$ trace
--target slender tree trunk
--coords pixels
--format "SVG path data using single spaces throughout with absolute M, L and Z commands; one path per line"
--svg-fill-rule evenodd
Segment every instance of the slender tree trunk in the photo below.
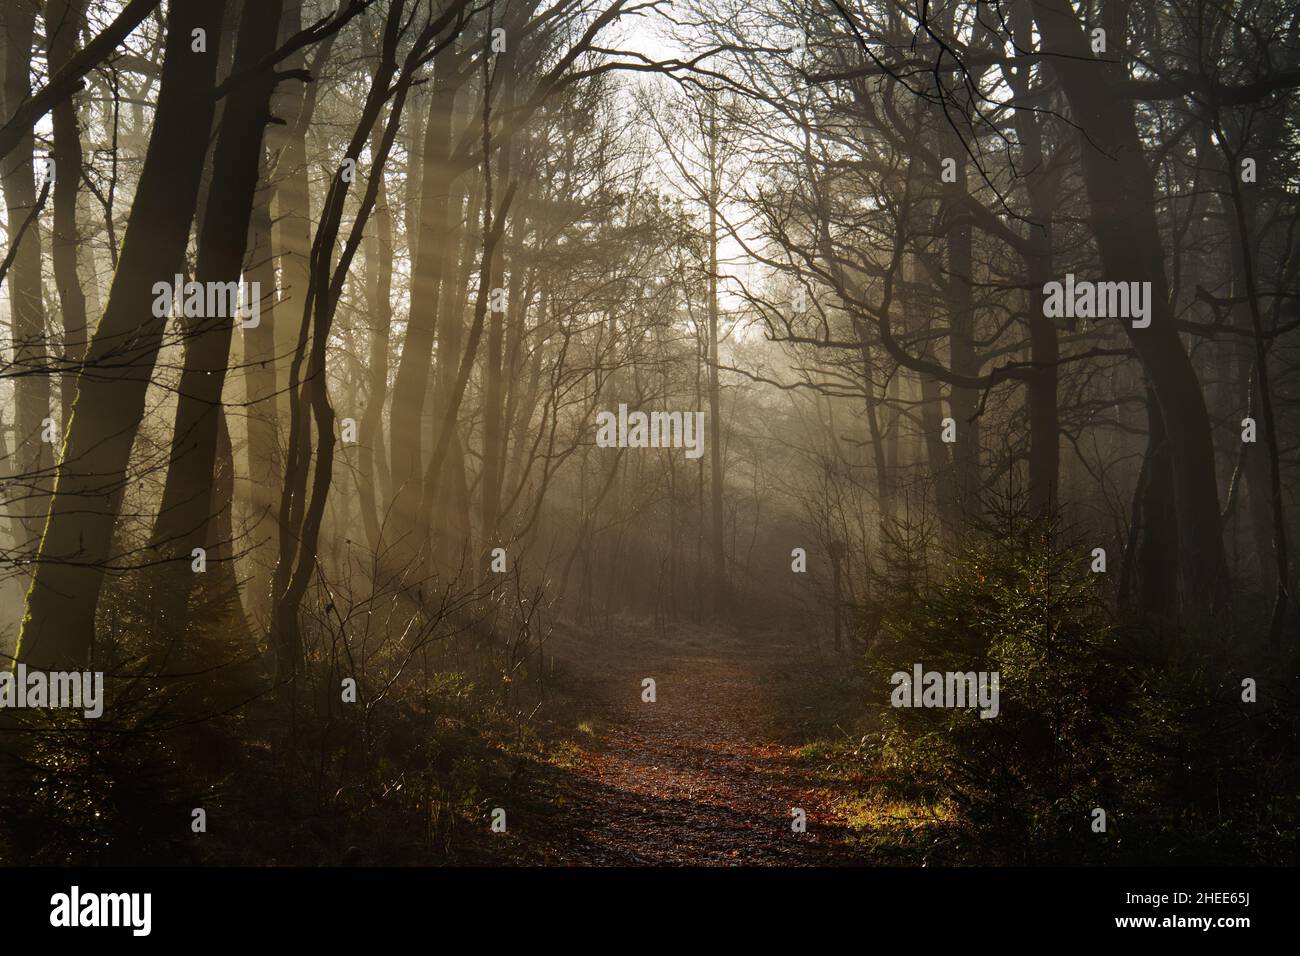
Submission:
M 1157 630 L 1164 631 L 1177 616 L 1179 568 L 1175 558 L 1178 533 L 1176 513 L 1173 504 L 1173 482 L 1172 459 L 1159 405 L 1149 388 L 1147 398 L 1148 420 L 1148 445 L 1136 493 L 1134 538 L 1136 546 L 1137 606 Z
M 0 487 L 9 487 L 13 474 L 8 442 L 5 437 L 5 432 L 8 427 L 0 413 Z M 10 551 L 16 551 L 23 541 L 21 523 L 15 519 L 5 523 L 5 531 L 9 541 L 9 547 Z
M 448 237 L 453 258 L 449 265 L 456 265 L 455 252 L 459 251 L 459 263 L 454 282 L 446 285 L 440 306 L 445 319 L 440 325 L 435 385 L 434 424 L 447 420 L 447 411 L 452 405 L 456 375 L 463 347 L 468 288 L 481 235 L 475 225 L 480 215 L 483 189 L 481 177 L 475 176 L 469 194 L 465 196 L 464 176 L 459 181 L 462 185 L 455 193 L 453 208 L 458 211 L 451 219 L 451 230 Z M 453 436 L 443 473 L 437 477 L 439 491 L 430 523 L 432 532 L 441 537 L 441 559 L 451 567 L 457 567 L 470 542 L 470 521 L 468 491 L 462 503 L 459 490 L 467 487 L 464 448 L 458 436 Z
M 312 217 L 306 136 L 313 112 L 318 84 L 285 84 L 273 96 L 271 112 L 285 123 L 271 126 L 266 135 L 271 154 L 277 157 L 273 239 L 280 272 L 280 297 L 276 305 L 277 315 L 291 320 L 273 322 L 276 363 L 278 406 L 277 420 L 286 431 L 289 427 L 288 367 L 298 338 L 298 321 L 302 316 L 308 289 Z M 285 3 L 279 35 L 282 42 L 302 29 L 302 0 L 289 0 Z M 286 70 L 305 68 L 305 53 L 298 51 L 286 58 L 279 68 Z M 333 39 L 333 35 L 323 40 L 313 60 L 317 73 L 327 57 Z
M 254 538 L 253 559 L 262 578 L 269 574 L 275 563 L 275 502 L 283 467 L 277 419 L 276 325 L 288 322 L 290 315 L 277 307 L 277 281 L 272 240 L 271 208 L 275 190 L 268 178 L 269 169 L 267 151 L 262 149 L 262 174 L 250 214 L 247 279 L 257 283 L 261 296 L 261 320 L 257 325 L 243 329 L 245 391 L 247 399 L 247 448 L 248 502 L 253 522 L 252 531 Z M 250 606 L 258 616 L 265 613 L 269 596 L 264 588 L 257 588 L 251 598 Z
M 440 482 L 455 435 L 457 417 L 477 358 L 485 322 L 490 294 L 495 278 L 491 267 L 516 190 L 516 182 L 509 183 L 498 206 L 494 209 L 493 190 L 493 172 L 491 168 L 488 130 L 490 126 L 490 101 L 485 99 L 483 121 L 484 160 L 483 221 L 483 250 L 480 260 L 479 279 L 473 317 L 447 406 L 436 423 L 437 438 L 423 482 L 423 497 L 420 507 L 421 522 L 427 527 L 440 492 Z
M 880 425 L 879 402 L 874 382 L 875 372 L 871 348 L 867 335 L 868 326 L 864 323 L 858 323 L 860 349 L 863 365 L 864 404 L 868 427 L 868 435 L 877 485 L 877 510 L 882 519 L 892 512 L 891 497 L 891 473 L 886 459 L 885 443 Z
M 82 162 L 82 152 L 75 99 L 69 97 L 55 105 L 52 115 L 54 142 L 53 156 L 56 174 L 53 190 L 54 218 L 52 240 L 52 258 L 62 317 L 64 370 L 60 380 L 62 426 L 65 431 L 74 405 L 76 368 L 85 352 L 87 314 L 77 270 L 79 239 L 76 212 Z M 74 54 L 78 33 L 84 19 L 85 0 L 50 0 L 45 11 L 49 67 L 52 75 L 66 67 Z
M 932 476 L 934 497 L 939 526 L 945 543 L 950 543 L 954 540 L 960 519 L 954 470 L 947 443 L 942 440 L 944 410 L 940 382 L 931 376 L 917 373 L 920 396 L 920 429 L 928 472 Z M 904 262 L 903 271 L 906 280 L 900 302 L 904 321 L 911 328 L 911 315 L 915 309 L 911 282 L 917 271 L 914 256 L 908 255 Z
M 445 55 L 435 61 L 434 87 L 431 93 L 424 143 L 417 239 L 412 257 L 410 313 L 393 388 L 390 437 L 391 457 L 390 471 L 394 498 L 389 514 L 399 540 L 394 541 L 396 567 L 404 567 L 429 547 L 418 521 L 424 458 L 421 422 L 433 361 L 434 340 L 438 330 L 439 296 L 448 256 L 446 241 L 449 230 L 450 196 L 454 174 L 451 161 L 452 127 L 456 90 L 451 81 L 453 58 Z
M 887 423 L 885 427 L 884 446 L 885 451 L 884 460 L 886 469 L 891 476 L 897 476 L 903 465 L 901 435 L 903 418 L 899 411 L 899 404 L 901 397 L 902 377 L 905 372 L 901 369 L 895 369 L 888 379 L 884 394 L 887 411 Z M 892 498 L 891 494 L 891 508 L 886 517 L 893 515 Z
M 921 374 L 920 379 L 921 403 L 920 414 L 929 471 L 933 478 L 938 519 L 946 540 L 952 542 L 960 522 L 960 511 L 958 503 L 954 470 L 947 443 L 942 440 L 943 403 L 940 385 L 934 378 Z
M 1030 507 L 1038 514 L 1048 514 L 1058 503 L 1060 457 L 1059 453 L 1060 431 L 1057 389 L 1059 350 L 1057 330 L 1051 319 L 1043 314 L 1043 287 L 1051 280 L 1053 231 L 1054 183 L 1047 172 L 1041 125 L 1038 115 L 1027 108 L 1015 110 L 1014 119 L 1020 144 L 1030 208 L 1030 251 L 1025 257 L 1026 273 L 1030 288 L 1030 359 L 1034 366 L 1027 387 L 1026 400 L 1030 432 L 1028 475 Z M 1018 0 L 1012 10 L 1012 33 L 1019 48 L 1032 48 L 1032 14 L 1026 0 Z M 1031 95 L 1031 66 L 1003 70 L 1017 100 L 1028 102 Z
M 41 270 L 41 235 L 39 218 L 34 218 L 26 228 L 7 275 L 11 305 L 14 369 L 19 373 L 14 381 L 15 403 L 14 473 L 25 489 L 20 506 L 24 536 L 32 543 L 39 537 L 45 514 L 53 454 L 51 444 L 42 440 L 45 419 L 50 416 L 51 392 L 47 368 L 47 331 Z M 8 2 L 3 5 L 4 51 L 3 96 L 6 112 L 14 113 L 30 94 L 29 70 L 31 66 L 36 3 Z M 37 203 L 33 134 L 29 128 L 19 136 L 15 146 L 0 159 L 0 177 L 6 202 L 7 228 L 11 240 L 27 221 Z M 75 184 L 79 163 L 63 173 Z
M 384 458 L 383 411 L 387 390 L 390 334 L 392 317 L 390 297 L 392 284 L 393 220 L 382 178 L 378 187 L 374 218 L 376 230 L 365 239 L 366 281 L 370 315 L 368 373 L 365 410 L 361 426 L 361 445 L 358 468 L 358 494 L 364 528 L 369 546 L 376 555 L 382 548 L 378 503 L 386 499 L 377 496 L 377 468 Z M 376 137 L 372 137 L 372 150 L 377 149 Z
M 1254 381 L 1265 441 L 1267 482 L 1261 467 L 1247 473 L 1252 500 L 1267 495 L 1272 517 L 1271 541 L 1275 570 L 1275 595 L 1269 630 L 1270 642 L 1280 643 L 1288 600 L 1289 566 L 1279 448 L 1268 364 L 1268 355 L 1254 271 L 1254 256 L 1251 244 L 1250 218 L 1236 170 L 1236 156 L 1229 154 L 1229 147 L 1220 128 L 1220 143 L 1228 159 L 1228 179 L 1236 228 L 1244 286 L 1254 343 Z
M 947 228 L 947 299 L 950 327 L 949 341 L 950 367 L 955 374 L 972 377 L 980 375 L 980 361 L 975 349 L 975 312 L 972 293 L 973 247 L 971 226 L 965 222 Z M 957 424 L 956 440 L 951 448 L 956 491 L 960 509 L 972 513 L 979 508 L 980 474 L 981 427 L 977 414 L 979 395 L 976 389 L 953 385 L 949 393 L 950 412 Z M 956 193 L 968 195 L 968 174 L 962 145 L 950 144 L 950 151 L 958 157 Z
M 484 362 L 482 477 L 480 483 L 480 521 L 484 548 L 499 545 L 498 526 L 503 464 L 502 445 L 505 434 L 505 327 L 507 315 L 519 308 L 519 303 L 510 300 L 511 295 L 517 294 L 516 276 L 518 265 L 513 255 L 510 265 L 511 277 L 507 290 L 506 310 L 490 309 L 488 339 Z M 502 55 L 494 80 L 500 75 L 500 108 L 504 113 L 510 111 L 515 83 L 512 76 L 515 60 L 513 51 Z M 506 134 L 499 148 L 499 180 L 504 183 L 513 182 L 514 160 L 511 135 Z M 494 247 L 490 271 L 495 283 L 505 282 L 505 238 Z M 523 203 L 518 203 L 512 219 L 512 231 L 517 243 L 526 228 Z
M 720 392 L 719 347 L 718 254 L 718 206 L 720 199 L 719 144 L 716 111 L 716 104 L 711 104 L 709 120 L 709 152 L 708 315 L 708 389 L 709 413 L 707 425 L 709 437 L 711 508 L 710 546 L 712 563 L 714 610 L 718 613 L 729 611 L 727 571 L 724 552 L 725 518 L 723 493 L 722 426 Z
M 498 524 L 505 518 L 513 505 L 515 468 L 520 459 L 518 443 L 524 436 L 519 419 L 522 413 L 531 416 L 539 369 L 534 368 L 533 377 L 525 377 L 524 343 L 527 333 L 527 316 L 532 297 L 532 275 L 525 280 L 523 267 L 512 264 L 508 295 L 512 306 L 508 311 L 504 366 L 505 395 L 500 438 L 498 445 Z M 515 256 L 523 255 L 521 248 L 516 245 Z M 521 403 L 528 405 L 526 413 L 521 407 Z
M 519 394 L 513 404 L 511 429 L 513 433 L 505 484 L 505 488 L 514 499 L 522 493 L 521 484 L 525 481 L 526 463 L 533 445 L 529 437 L 539 394 L 542 366 L 543 350 L 539 345 L 533 349 L 532 355 L 527 360 L 528 373 L 522 389 L 516 388 L 512 394 Z M 544 286 L 537 312 L 539 328 L 546 320 L 548 301 Z M 522 353 L 524 347 L 523 338 L 528 332 L 521 328 L 520 355 L 519 362 L 525 362 Z M 519 326 L 525 325 L 522 316 L 519 321 Z

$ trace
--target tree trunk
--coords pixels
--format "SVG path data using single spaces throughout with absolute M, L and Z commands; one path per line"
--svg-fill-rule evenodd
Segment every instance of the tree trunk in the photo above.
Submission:
M 118 562 L 112 552 L 112 537 L 128 475 L 129 459 L 167 318 L 153 316 L 154 284 L 181 271 L 212 121 L 216 50 L 199 55 L 191 51 L 191 31 L 204 28 L 209 38 L 217 37 L 225 4 L 220 0 L 174 0 L 170 7 L 161 87 L 151 136 L 105 312 L 91 340 L 69 428 L 18 647 L 18 659 L 37 669 L 84 667 L 93 640 L 95 613 L 104 573 Z
M 1257 466 L 1248 470 L 1248 484 L 1252 501 L 1267 496 L 1272 520 L 1270 538 L 1275 577 L 1274 604 L 1269 627 L 1270 642 L 1280 643 L 1288 600 L 1289 565 L 1279 447 L 1268 363 L 1268 351 L 1264 336 L 1263 323 L 1256 283 L 1250 224 L 1251 218 L 1236 172 L 1236 155 L 1230 155 L 1223 131 L 1219 130 L 1220 144 L 1228 158 L 1228 179 L 1236 229 L 1244 288 L 1254 347 L 1254 381 L 1256 403 L 1265 440 L 1263 468 Z
M 20 509 L 22 529 L 27 540 L 19 545 L 22 551 L 39 538 L 45 514 L 53 454 L 50 443 L 42 441 L 43 422 L 50 414 L 50 384 L 47 374 L 47 332 L 43 296 L 40 223 L 37 217 L 26 228 L 7 275 L 11 304 L 15 402 L 13 472 L 24 488 Z M 36 3 L 11 2 L 3 4 L 4 50 L 3 98 L 6 111 L 13 113 L 30 96 L 29 73 L 32 56 Z M 26 129 L 9 152 L 0 159 L 0 178 L 5 196 L 8 231 L 11 241 L 32 213 L 37 201 L 32 130 Z M 79 162 L 57 179 L 76 181 Z
M 1094 232 L 1108 280 L 1151 282 L 1150 327 L 1136 329 L 1126 320 L 1125 327 L 1158 401 L 1172 460 L 1174 499 L 1179 531 L 1179 555 L 1183 604 L 1193 618 L 1221 618 L 1228 609 L 1227 565 L 1219 508 L 1213 444 L 1204 396 L 1178 332 L 1170 305 L 1161 238 L 1155 210 L 1152 175 L 1146 163 L 1131 102 L 1109 94 L 1078 18 L 1067 0 L 1032 0 L 1036 22 L 1071 107 L 1071 118 L 1081 129 L 1080 146 Z
M 491 547 L 499 543 L 500 510 L 506 445 L 508 441 L 507 422 L 507 374 L 513 371 L 506 366 L 508 353 L 506 340 L 508 324 L 513 337 L 515 324 L 522 322 L 523 303 L 515 301 L 520 294 L 519 276 L 520 272 L 517 256 L 511 257 L 505 312 L 492 311 L 489 327 L 484 396 L 483 468 L 480 486 L 480 516 L 484 546 Z M 498 245 L 492 275 L 504 278 L 504 242 Z M 515 217 L 512 228 L 516 239 L 524 228 L 524 219 L 521 213 Z M 509 163 L 503 163 L 503 178 L 509 177 Z
M 1132 536 L 1136 542 L 1135 567 L 1137 582 L 1137 608 L 1159 632 L 1165 631 L 1169 622 L 1176 619 L 1178 602 L 1177 519 L 1173 503 L 1173 486 L 1172 459 L 1159 407 L 1154 396 L 1148 388 L 1148 445 L 1136 491 L 1135 518 Z
M 434 423 L 446 420 L 446 413 L 452 402 L 457 368 L 460 361 L 464 338 L 468 288 L 480 235 L 475 225 L 480 213 L 482 198 L 482 177 L 475 177 L 467 197 L 463 177 L 458 181 L 462 184 L 455 192 L 448 240 L 452 250 L 459 250 L 459 265 L 453 282 L 445 283 L 440 305 L 443 316 L 439 332 L 438 355 L 434 391 Z M 431 532 L 441 539 L 439 554 L 450 567 L 457 567 L 469 544 L 470 517 L 468 495 L 461 502 L 459 490 L 466 487 L 464 450 L 458 436 L 453 436 L 443 473 L 436 478 L 439 490 L 430 523 Z
M 516 273 L 518 269 L 517 257 L 511 256 L 511 277 L 507 291 L 506 310 L 492 309 L 489 320 L 488 339 L 484 363 L 482 477 L 480 483 L 480 522 L 484 549 L 499 545 L 498 526 L 503 464 L 502 445 L 505 434 L 505 326 L 507 315 L 518 309 L 519 304 L 509 299 L 517 290 Z M 493 77 L 502 74 L 499 109 L 506 114 L 511 109 L 514 85 L 512 77 L 516 60 L 512 48 L 501 56 L 500 67 Z M 499 181 L 510 184 L 514 174 L 514 160 L 511 135 L 507 131 L 499 147 Z M 495 283 L 505 283 L 505 237 L 494 248 L 489 270 Z M 518 203 L 512 219 L 512 232 L 518 244 L 526 228 L 523 203 Z
M 709 148 L 708 317 L 708 391 L 709 411 L 708 422 L 710 470 L 710 545 L 712 564 L 714 611 L 718 614 L 729 610 L 727 572 L 724 547 L 725 517 L 723 494 L 722 425 L 720 403 L 718 264 L 718 206 L 720 199 L 720 174 L 716 104 L 711 104 L 709 120 Z
M 1034 366 L 1027 387 L 1026 401 L 1030 434 L 1028 477 L 1030 507 L 1036 514 L 1049 514 L 1058 503 L 1060 429 L 1057 391 L 1059 351 L 1057 330 L 1051 319 L 1043 314 L 1043 286 L 1051 280 L 1053 248 L 1052 216 L 1055 202 L 1055 185 L 1048 175 L 1040 119 L 1031 109 L 1018 109 L 1013 114 L 1020 145 L 1030 209 L 1030 252 L 1024 257 L 1030 292 L 1030 359 Z M 1032 15 L 1026 0 L 1018 0 L 1011 13 L 1013 35 L 1019 48 L 1032 48 Z M 1031 95 L 1031 67 L 1024 65 L 1004 71 L 1016 100 L 1028 101 Z
M 275 563 L 275 502 L 283 467 L 278 434 L 276 356 L 276 326 L 290 323 L 290 314 L 276 307 L 277 281 L 272 240 L 271 207 L 275 191 L 268 179 L 269 170 L 267 150 L 262 151 L 262 174 L 252 207 L 248 239 L 247 274 L 250 282 L 257 282 L 261 295 L 261 319 L 258 325 L 243 329 L 244 371 L 247 406 L 247 473 L 249 480 L 248 498 L 254 541 L 252 556 L 262 580 L 268 575 Z M 269 596 L 263 588 L 258 588 L 250 596 L 250 608 L 258 615 L 265 613 Z
M 86 340 L 86 303 L 77 272 L 79 238 L 77 228 L 76 211 L 82 161 L 82 154 L 75 100 L 70 97 L 59 102 L 53 109 L 52 122 L 54 138 L 53 156 L 56 174 L 53 190 L 54 219 L 52 241 L 52 260 L 62 316 L 64 369 L 60 382 L 62 426 L 65 432 L 75 399 L 76 366 L 84 355 Z M 85 0 L 51 0 L 47 5 L 46 24 L 49 67 L 52 75 L 67 66 L 73 55 L 79 30 L 84 18 Z
M 209 536 L 219 421 L 223 416 L 222 397 L 236 316 L 207 315 L 186 323 L 185 364 L 180 380 L 169 470 L 151 543 L 163 557 L 179 566 L 189 562 L 194 548 L 211 549 L 214 543 Z M 276 81 L 271 70 L 262 70 L 229 93 L 221 119 L 199 239 L 195 280 L 201 284 L 241 282 L 270 99 Z M 237 74 L 248 72 L 273 52 L 283 0 L 245 0 L 242 7 L 232 71 Z M 177 592 L 184 592 L 194 576 L 183 573 L 176 582 Z M 223 564 L 225 583 L 234 584 L 233 569 Z
M 285 122 L 270 127 L 265 136 L 271 155 L 277 156 L 273 239 L 280 272 L 280 297 L 275 306 L 276 315 L 288 319 L 273 322 L 276 363 L 278 406 L 277 418 L 286 432 L 289 427 L 288 365 L 295 348 L 308 289 L 312 218 L 306 138 L 319 84 L 287 84 L 273 95 L 271 112 Z M 289 0 L 285 3 L 279 35 L 282 42 L 302 29 L 302 0 Z M 287 70 L 305 68 L 305 55 L 299 50 L 286 58 L 279 68 Z M 319 72 L 333 39 L 332 35 L 323 40 L 313 60 L 313 68 Z
M 394 495 L 389 517 L 395 528 L 394 567 L 404 567 L 429 547 L 418 522 L 422 487 L 423 451 L 421 419 L 433 361 L 433 348 L 438 325 L 439 295 L 448 256 L 446 239 L 449 231 L 450 196 L 454 171 L 451 163 L 452 127 L 456 90 L 451 81 L 453 57 L 444 55 L 436 60 L 434 86 L 430 96 L 424 143 L 417 240 L 412 254 L 410 312 L 393 388 L 390 420 L 391 478 Z
M 403 8 L 401 3 L 388 10 L 383 30 L 378 68 L 373 76 L 355 129 L 343 156 L 356 164 L 386 104 L 391 103 L 379 146 L 371 158 L 366 189 L 343 247 L 336 252 L 350 182 L 338 174 L 331 179 L 308 264 L 309 287 L 289 375 L 290 403 L 286 475 L 280 503 L 279 554 L 272 582 L 273 605 L 270 644 L 275 656 L 276 682 L 281 685 L 293 682 L 304 660 L 304 644 L 298 622 L 299 611 L 317 566 L 317 550 L 331 483 L 336 443 L 335 414 L 329 400 L 326 361 L 331 329 L 348 271 L 359 248 L 396 135 L 407 96 L 415 76 L 408 68 L 421 56 L 437 29 L 430 23 L 403 59 L 403 71 L 394 86 L 398 68 L 397 52 Z M 312 428 L 316 434 L 313 471 Z
M 969 377 L 979 376 L 981 364 L 975 349 L 975 312 L 972 293 L 973 243 L 970 224 L 963 222 L 947 227 L 947 258 L 946 297 L 949 314 L 949 366 L 954 373 Z M 957 437 L 951 448 L 956 491 L 960 509 L 973 514 L 979 508 L 981 427 L 977 416 L 979 394 L 976 389 L 952 385 L 949 394 L 950 413 L 957 424 Z M 964 158 L 964 149 L 958 141 L 948 147 L 958 161 L 955 192 L 963 196 L 968 194 L 968 174 Z
M 365 239 L 366 285 L 370 311 L 369 350 L 367 364 L 368 377 L 365 409 L 361 425 L 361 442 L 357 480 L 363 527 L 371 550 L 377 555 L 382 552 L 381 529 L 378 502 L 385 499 L 377 497 L 376 489 L 379 485 L 377 471 L 386 455 L 383 428 L 383 409 L 387 391 L 390 335 L 392 316 L 390 297 L 393 273 L 393 220 L 382 178 L 378 187 L 374 217 L 376 230 Z M 378 150 L 377 138 L 372 137 L 372 152 Z

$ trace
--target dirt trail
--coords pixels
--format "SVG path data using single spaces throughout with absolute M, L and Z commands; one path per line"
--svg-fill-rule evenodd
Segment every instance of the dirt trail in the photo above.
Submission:
M 771 642 L 756 644 L 713 634 L 673 641 L 638 640 L 592 648 L 590 642 L 561 642 L 554 648 L 571 668 L 581 694 L 590 698 L 597 717 L 591 742 L 561 767 L 551 767 L 528 787 L 540 786 L 545 817 L 525 837 L 549 864 L 825 865 L 847 862 L 839 845 L 842 824 L 795 757 L 790 724 L 787 692 L 803 675 L 806 648 Z M 807 814 L 807 833 L 792 833 L 792 807 Z M 648 676 L 656 681 L 656 702 L 642 702 L 642 680 Z

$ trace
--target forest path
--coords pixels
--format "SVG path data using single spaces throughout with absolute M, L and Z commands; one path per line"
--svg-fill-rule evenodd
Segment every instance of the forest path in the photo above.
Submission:
M 526 786 L 540 803 L 520 836 L 545 863 L 565 864 L 823 865 L 847 862 L 841 843 L 844 823 L 831 804 L 833 795 L 818 789 L 808 769 L 797 761 L 798 711 L 811 708 L 806 690 L 817 660 L 807 647 L 788 640 L 749 641 L 719 633 L 699 631 L 673 638 L 574 639 L 563 635 L 548 647 L 569 668 L 576 693 L 591 703 L 590 735 Z M 792 807 L 807 813 L 807 832 L 792 833 Z M 642 679 L 655 679 L 656 702 L 642 701 Z

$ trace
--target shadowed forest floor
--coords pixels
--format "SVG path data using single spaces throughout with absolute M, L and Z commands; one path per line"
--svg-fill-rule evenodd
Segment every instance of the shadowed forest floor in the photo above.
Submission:
M 554 638 L 547 648 L 568 668 L 566 691 L 590 713 L 573 739 L 552 752 L 548 762 L 529 765 L 514 790 L 524 804 L 510 818 L 510 842 L 531 862 L 554 864 L 832 865 L 853 862 L 844 843 L 849 835 L 845 808 L 799 751 L 813 707 L 810 691 L 829 678 L 833 664 L 792 639 L 755 641 L 698 630 L 667 638 L 635 637 L 592 643 L 592 638 Z M 792 807 L 807 814 L 807 832 L 792 833 Z M 656 702 L 642 701 L 642 680 L 648 676 L 656 681 Z

